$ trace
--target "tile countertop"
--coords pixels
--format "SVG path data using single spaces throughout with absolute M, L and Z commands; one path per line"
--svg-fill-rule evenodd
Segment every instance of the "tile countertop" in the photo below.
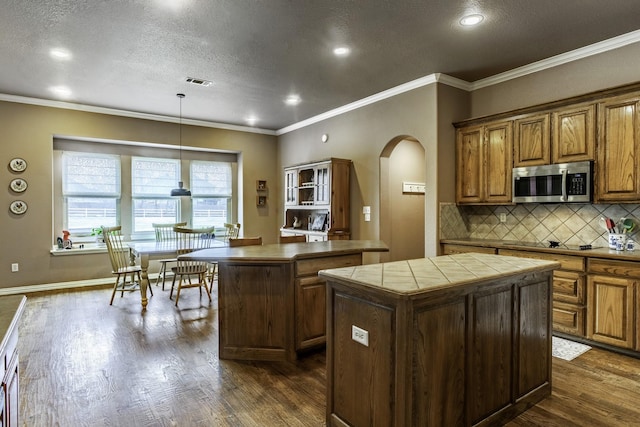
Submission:
M 603 247 L 585 250 L 559 247 L 555 248 L 544 247 L 544 243 L 537 247 L 534 243 L 511 241 L 476 239 L 441 239 L 440 244 L 453 244 L 484 247 L 490 248 L 507 249 L 523 250 L 556 254 L 574 255 L 579 256 L 634 261 L 640 261 L 640 248 L 633 251 L 618 251 Z
M 26 304 L 26 297 L 21 295 L 13 295 L 0 297 L 0 335 L 1 339 L 0 344 L 0 354 L 3 354 L 8 343 L 8 340 L 11 335 L 18 326 L 18 323 Z
M 330 280 L 334 279 L 357 286 L 382 289 L 383 291 L 405 295 L 416 295 L 453 287 L 475 284 L 479 282 L 502 278 L 512 275 L 534 272 L 548 271 L 561 267 L 559 262 L 507 256 L 475 253 L 460 254 L 418 259 L 340 268 L 320 271 L 318 275 Z

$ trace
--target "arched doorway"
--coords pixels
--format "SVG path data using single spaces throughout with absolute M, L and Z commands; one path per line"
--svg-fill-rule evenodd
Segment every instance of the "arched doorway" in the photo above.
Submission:
M 425 183 L 425 150 L 421 143 L 413 137 L 405 135 L 394 138 L 387 143 L 380 156 L 380 237 L 389 247 L 389 252 L 381 256 L 381 261 L 390 261 L 420 258 L 424 257 L 425 251 L 425 194 L 412 188 L 409 192 L 403 184 Z

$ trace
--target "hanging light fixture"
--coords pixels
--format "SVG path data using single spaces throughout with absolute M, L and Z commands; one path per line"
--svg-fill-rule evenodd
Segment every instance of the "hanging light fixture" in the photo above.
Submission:
M 179 141 L 180 145 L 179 148 L 180 166 L 182 163 L 182 99 L 186 96 L 179 92 L 176 96 L 180 99 L 180 110 L 179 133 Z M 178 188 L 172 189 L 171 192 L 171 196 L 186 196 L 191 197 L 191 192 L 187 189 L 183 188 L 183 182 L 181 179 L 178 183 Z

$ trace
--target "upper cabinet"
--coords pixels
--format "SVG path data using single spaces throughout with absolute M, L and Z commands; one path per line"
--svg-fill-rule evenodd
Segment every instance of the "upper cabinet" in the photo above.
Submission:
M 598 126 L 599 134 L 595 181 L 596 185 L 596 202 L 640 202 L 640 151 L 639 117 L 640 97 L 639 93 L 631 96 L 616 97 L 604 100 L 598 104 Z
M 594 160 L 595 156 L 595 124 L 596 117 L 594 104 L 584 104 L 577 106 L 567 108 L 552 112 L 551 122 L 552 122 L 551 140 L 552 154 L 551 159 L 552 163 L 561 163 Z
M 512 121 L 502 121 L 478 126 L 473 126 L 458 128 L 456 134 L 456 202 L 463 204 L 498 204 L 511 203 L 512 149 Z
M 549 112 L 542 114 L 536 114 L 520 117 L 514 120 L 514 167 L 542 165 L 550 164 L 550 151 Z

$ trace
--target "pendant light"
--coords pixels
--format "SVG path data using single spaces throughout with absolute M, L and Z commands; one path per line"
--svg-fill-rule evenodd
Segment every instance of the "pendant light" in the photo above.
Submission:
M 182 163 L 182 99 L 186 96 L 179 92 L 176 96 L 180 99 L 180 110 L 179 133 L 179 144 L 180 142 L 179 150 L 180 166 Z M 175 196 L 178 197 L 182 196 L 191 197 L 191 192 L 187 189 L 183 188 L 183 182 L 181 179 L 178 183 L 178 188 L 172 189 L 171 192 L 171 196 Z

